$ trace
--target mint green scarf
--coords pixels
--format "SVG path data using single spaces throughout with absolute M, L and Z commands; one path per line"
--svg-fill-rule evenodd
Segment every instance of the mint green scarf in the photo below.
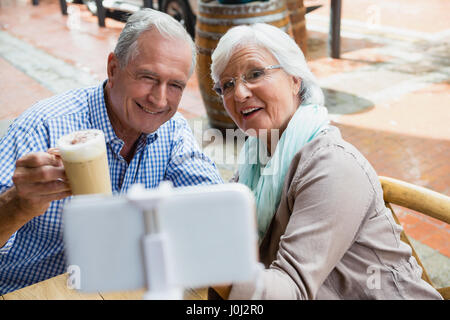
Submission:
M 285 176 L 295 154 L 307 143 L 313 139 L 323 130 L 327 128 L 329 123 L 327 110 L 325 107 L 316 105 L 301 105 L 296 111 L 282 135 L 272 156 L 264 167 L 264 158 L 259 155 L 260 149 L 266 152 L 267 148 L 265 144 L 256 137 L 249 137 L 246 141 L 239 155 L 239 182 L 248 186 L 255 194 L 257 214 L 259 239 L 262 240 L 279 205 Z

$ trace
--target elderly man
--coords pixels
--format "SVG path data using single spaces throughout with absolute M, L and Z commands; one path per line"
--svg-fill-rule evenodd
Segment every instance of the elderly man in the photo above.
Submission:
M 191 38 L 179 23 L 166 14 L 146 8 L 132 15 L 123 29 L 114 52 L 108 56 L 107 67 L 108 79 L 99 86 L 73 90 L 39 102 L 24 113 L 11 125 L 6 135 L 0 142 L 1 157 L 0 166 L 0 295 L 65 272 L 64 250 L 61 232 L 61 213 L 64 202 L 71 193 L 62 162 L 49 149 L 54 147 L 59 137 L 72 131 L 93 128 L 102 130 L 105 134 L 113 193 L 124 193 L 134 183 L 141 183 L 147 188 L 154 188 L 163 180 L 169 180 L 176 186 L 217 183 L 223 182 L 213 162 L 201 153 L 186 121 L 177 111 L 183 91 L 195 65 L 195 47 Z

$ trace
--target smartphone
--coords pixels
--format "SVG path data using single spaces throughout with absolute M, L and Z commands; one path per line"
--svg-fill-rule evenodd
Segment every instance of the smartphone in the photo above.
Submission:
M 149 270 L 145 266 L 146 259 L 153 259 L 143 248 L 143 240 L 147 235 L 162 234 L 166 242 L 164 247 L 169 258 L 171 275 L 170 284 L 177 287 L 192 288 L 231 283 L 250 280 L 254 275 L 258 259 L 257 252 L 258 242 L 255 213 L 255 202 L 252 192 L 242 184 L 230 183 L 217 185 L 167 188 L 162 193 L 160 189 L 141 189 L 138 194 L 106 196 L 102 195 L 82 195 L 73 197 L 64 207 L 63 213 L 64 238 L 68 268 L 76 270 L 77 288 L 83 292 L 135 290 L 145 288 Z M 155 219 L 148 219 L 150 211 Z

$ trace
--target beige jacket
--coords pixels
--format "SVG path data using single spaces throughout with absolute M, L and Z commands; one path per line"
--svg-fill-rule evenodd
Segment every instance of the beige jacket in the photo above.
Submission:
M 242 284 L 233 284 L 229 299 L 251 299 L 257 282 L 262 291 L 256 299 L 441 299 L 440 294 L 431 286 L 421 279 L 422 270 L 411 253 L 411 248 L 400 240 L 401 227 L 394 222 L 391 212 L 384 205 L 382 189 L 376 173 L 370 164 L 357 149 L 342 139 L 339 131 L 335 126 L 326 131 L 305 146 L 296 154 L 286 176 L 280 204 L 260 247 L 260 259 L 267 269 L 262 271 L 258 281 Z

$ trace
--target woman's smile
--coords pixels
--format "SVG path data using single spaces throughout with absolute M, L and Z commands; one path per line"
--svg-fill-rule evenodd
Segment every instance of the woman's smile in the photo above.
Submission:
M 256 116 L 263 108 L 259 107 L 245 107 L 247 108 L 243 108 L 240 112 L 244 120 L 248 120 Z

